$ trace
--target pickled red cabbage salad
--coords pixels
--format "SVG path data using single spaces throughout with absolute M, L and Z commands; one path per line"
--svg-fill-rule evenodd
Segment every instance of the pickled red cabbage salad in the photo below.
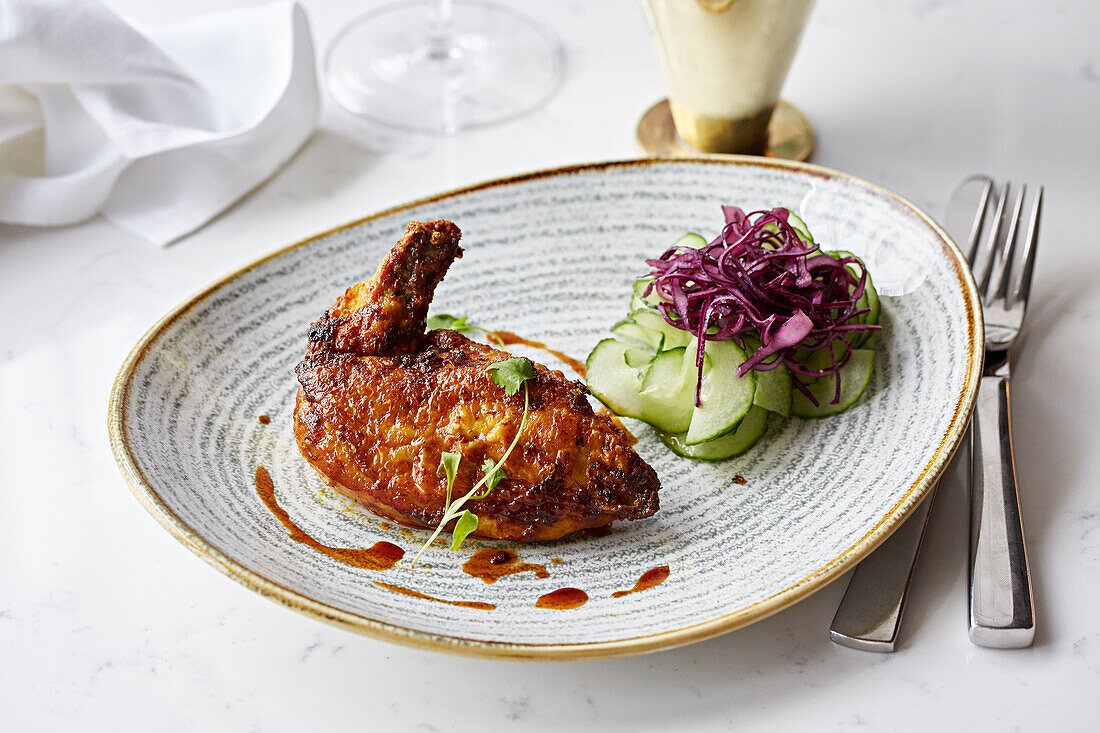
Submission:
M 629 313 L 589 355 L 587 375 L 590 391 L 616 413 L 652 424 L 669 447 L 687 457 L 718 461 L 746 451 L 764 434 L 770 415 L 818 418 L 837 414 L 854 406 L 870 381 L 875 353 L 863 346 L 879 329 L 880 302 L 864 262 L 848 251 L 822 249 L 800 217 L 785 208 L 747 212 L 735 206 L 722 206 L 726 225 L 712 241 L 693 233 L 686 234 L 656 258 L 644 260 L 650 272 L 635 282 Z

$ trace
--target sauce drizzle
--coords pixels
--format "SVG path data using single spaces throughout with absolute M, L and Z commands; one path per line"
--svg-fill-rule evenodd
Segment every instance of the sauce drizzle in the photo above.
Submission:
M 539 608 L 544 608 L 556 610 L 567 610 L 577 608 L 585 604 L 589 598 L 588 594 L 582 590 L 570 587 L 565 587 L 540 596 L 534 605 Z
M 348 548 L 335 548 L 320 543 L 305 532 L 291 519 L 287 511 L 278 504 L 274 491 L 274 485 L 269 473 L 265 467 L 261 465 L 256 467 L 255 480 L 256 491 L 262 502 L 289 531 L 292 539 L 308 546 L 327 556 L 347 565 L 374 571 L 383 571 L 392 568 L 404 555 L 404 550 L 398 546 L 384 541 L 375 543 L 372 547 L 364 549 Z
M 557 358 L 566 364 L 575 372 L 580 376 L 584 378 L 586 371 L 586 367 L 585 363 L 562 352 L 553 349 L 540 342 L 526 339 L 508 331 L 495 331 L 494 334 L 498 339 L 506 345 L 520 344 L 532 348 L 544 350 Z
M 463 564 L 462 569 L 466 574 L 479 578 L 486 584 L 491 584 L 503 577 L 526 572 L 533 572 L 537 578 L 546 578 L 550 576 L 544 565 L 521 562 L 515 552 L 509 549 L 485 548 L 477 552 Z
M 656 567 L 643 573 L 632 589 L 616 591 L 612 593 L 612 598 L 619 598 L 634 593 L 649 589 L 664 582 L 669 576 L 670 572 L 669 565 Z
M 480 610 L 493 610 L 497 607 L 494 604 L 474 601 L 457 601 L 439 598 L 406 588 L 399 586 L 379 581 L 372 581 L 375 585 L 397 593 L 417 598 L 446 604 L 455 606 Z

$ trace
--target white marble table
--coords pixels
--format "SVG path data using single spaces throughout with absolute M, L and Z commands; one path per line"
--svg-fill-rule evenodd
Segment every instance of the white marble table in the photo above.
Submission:
M 331 628 L 272 604 L 215 572 L 162 530 L 132 498 L 114 467 L 105 432 L 108 387 L 129 347 L 162 313 L 219 275 L 284 244 L 409 198 L 537 167 L 633 156 L 635 120 L 664 90 L 639 9 L 629 0 L 515 3 L 545 19 L 568 45 L 568 79 L 548 106 L 523 120 L 446 139 L 401 139 L 369 131 L 328 104 L 321 129 L 281 173 L 210 225 L 167 249 L 156 249 L 99 220 L 56 231 L 0 226 L 0 724 L 1 730 L 614 730 L 1098 730 L 1096 697 L 1100 690 L 1100 489 L 1096 327 L 1100 325 L 1100 247 L 1095 224 L 1100 106 L 1100 6 L 1087 0 L 1052 3 L 897 0 L 879 3 L 820 3 L 784 94 L 805 110 L 820 136 L 814 161 L 880 182 L 939 216 L 956 181 L 974 171 L 1047 184 L 1048 203 L 1027 339 L 1013 381 L 1017 457 L 1039 625 L 1033 649 L 993 652 L 967 641 L 965 595 L 966 501 L 958 489 L 940 495 L 898 653 L 878 656 L 832 646 L 825 633 L 845 584 L 843 579 L 782 614 L 714 640 L 649 656 L 609 661 L 541 665 L 474 660 L 409 650 Z M 225 2 L 115 0 L 111 4 L 149 23 L 181 18 Z M 348 14 L 344 2 L 306 1 L 321 49 Z

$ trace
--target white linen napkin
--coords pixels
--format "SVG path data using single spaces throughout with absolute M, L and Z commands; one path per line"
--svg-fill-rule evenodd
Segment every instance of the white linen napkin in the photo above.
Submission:
M 161 245 L 168 243 L 200 227 L 275 172 L 310 136 L 318 118 L 319 100 L 312 42 L 305 12 L 290 0 L 213 14 L 159 29 L 140 30 L 94 0 L 0 0 L 0 221 L 32 225 L 68 225 L 100 213 L 122 227 Z

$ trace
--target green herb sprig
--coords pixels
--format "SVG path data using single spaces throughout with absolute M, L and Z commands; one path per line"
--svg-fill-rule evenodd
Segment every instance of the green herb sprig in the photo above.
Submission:
M 524 407 L 519 428 L 512 442 L 499 461 L 495 462 L 487 457 L 482 466 L 483 476 L 466 494 L 452 501 L 453 486 L 461 458 L 460 454 L 443 452 L 438 472 L 446 475 L 446 500 L 444 514 L 437 527 L 412 560 L 412 568 L 448 523 L 457 519 L 452 535 L 451 550 L 457 550 L 465 539 L 478 528 L 479 519 L 477 515 L 463 506 L 469 501 L 485 498 L 507 476 L 502 467 L 514 449 L 525 429 L 529 410 L 529 394 L 527 381 L 535 377 L 536 373 L 533 364 L 527 358 L 515 357 L 490 364 L 486 368 L 494 382 L 503 388 L 506 394 L 513 397 L 522 386 L 524 393 Z
M 507 347 L 495 332 L 467 322 L 467 316 L 458 317 L 444 313 L 428 316 L 426 324 L 428 330 L 448 329 L 457 331 L 461 333 L 472 332 L 483 333 L 489 341 L 494 341 L 503 351 L 508 351 Z

